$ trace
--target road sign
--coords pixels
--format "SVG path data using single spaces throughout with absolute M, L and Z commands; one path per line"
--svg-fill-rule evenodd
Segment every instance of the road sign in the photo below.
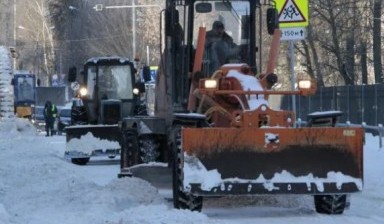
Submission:
M 93 7 L 95 10 L 96 11 L 102 11 L 103 9 L 103 4 L 97 4 Z
M 76 91 L 80 89 L 80 84 L 79 83 L 75 81 L 76 82 L 72 82 L 71 85 L 72 90 Z
M 281 28 L 281 39 L 282 41 L 287 40 L 301 40 L 306 38 L 307 34 L 307 29 L 304 27 L 295 27 L 291 28 Z
M 309 16 L 308 0 L 276 0 L 276 6 L 278 10 L 279 14 L 279 27 L 281 28 L 294 27 L 306 27 L 308 26 Z

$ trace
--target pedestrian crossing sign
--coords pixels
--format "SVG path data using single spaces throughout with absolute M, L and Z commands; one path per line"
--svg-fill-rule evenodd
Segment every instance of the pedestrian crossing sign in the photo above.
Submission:
M 279 27 L 281 28 L 298 27 L 307 27 L 308 25 L 309 20 L 308 13 L 309 10 L 308 5 L 308 0 L 276 0 L 276 5 L 279 15 Z

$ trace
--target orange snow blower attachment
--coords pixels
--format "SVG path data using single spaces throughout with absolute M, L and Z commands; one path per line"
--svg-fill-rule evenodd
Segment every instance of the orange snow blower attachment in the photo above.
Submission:
M 253 194 L 298 193 L 305 194 L 342 193 L 359 191 L 362 187 L 362 150 L 364 133 L 362 128 L 342 127 L 335 127 L 336 118 L 342 114 L 334 112 L 314 114 L 309 117 L 311 121 L 308 127 L 294 128 L 295 116 L 293 112 L 269 109 L 268 102 L 264 96 L 274 94 L 300 94 L 304 95 L 312 93 L 315 89 L 313 81 L 299 81 L 299 91 L 280 91 L 264 90 L 261 86 L 258 79 L 249 74 L 244 74 L 241 67 L 228 69 L 224 67 L 211 78 L 200 80 L 199 87 L 194 94 L 200 98 L 199 108 L 206 108 L 206 114 L 211 120 L 213 127 L 203 128 L 183 128 L 182 133 L 182 148 L 184 152 L 184 187 L 190 187 L 193 193 L 199 195 Z M 333 118 L 325 127 L 317 121 L 324 120 L 324 117 Z
M 325 112 L 309 116 L 311 126 L 298 128 L 294 126 L 295 114 L 291 111 L 272 110 L 268 105 L 268 96 L 273 94 L 290 95 L 306 95 L 313 94 L 316 90 L 316 82 L 309 80 L 299 80 L 298 85 L 298 90 L 290 91 L 277 91 L 271 90 L 271 86 L 277 81 L 271 69 L 258 80 L 246 64 L 225 64 L 209 78 L 199 80 L 199 86 L 193 93 L 199 100 L 198 112 L 204 112 L 211 123 L 211 127 L 201 128 L 186 127 L 181 130 L 181 141 L 180 146 L 183 150 L 183 187 L 195 195 L 262 194 L 290 193 L 299 194 L 342 194 L 361 190 L 363 173 L 362 160 L 362 152 L 364 132 L 362 128 L 350 127 L 336 127 L 337 117 L 342 114 L 338 112 Z M 316 122 L 325 118 L 332 118 L 328 124 Z M 275 36 L 280 33 L 276 31 Z
M 184 187 L 190 186 L 192 192 L 199 194 L 256 194 L 295 193 L 304 194 L 343 193 L 359 191 L 362 187 L 362 141 L 363 131 L 359 128 L 337 128 L 333 127 L 317 128 L 253 128 L 210 128 L 200 129 L 186 128 L 182 130 L 182 147 L 185 151 L 184 158 Z M 199 176 L 188 176 L 190 170 L 199 170 Z M 204 139 L 204 141 L 196 141 L 196 139 Z

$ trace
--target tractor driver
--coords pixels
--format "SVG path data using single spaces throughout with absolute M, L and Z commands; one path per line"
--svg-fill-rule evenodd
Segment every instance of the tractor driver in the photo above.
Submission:
M 225 32 L 225 28 L 224 24 L 220 21 L 215 21 L 212 26 L 212 29 L 206 33 L 206 40 L 205 44 L 207 55 L 210 60 L 210 72 L 212 73 L 222 65 L 228 62 L 230 56 L 231 58 L 236 50 L 237 46 L 234 42 L 232 37 Z
M 112 68 L 107 66 L 103 68 L 99 68 L 99 93 L 101 98 L 104 99 L 114 99 L 117 97 L 117 93 L 118 83 L 115 76 L 114 72 Z
M 19 98 L 22 100 L 33 100 L 33 90 L 32 85 L 28 82 L 26 78 L 23 78 L 21 83 L 19 85 Z

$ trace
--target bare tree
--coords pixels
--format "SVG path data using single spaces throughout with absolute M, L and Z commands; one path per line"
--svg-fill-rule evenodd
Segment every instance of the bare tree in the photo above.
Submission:
M 12 0 L 4 0 L 0 1 L 0 31 L 1 29 L 0 36 L 0 45 L 12 46 L 14 45 L 13 34 L 14 30 L 13 23 L 13 17 L 14 19 L 13 12 L 14 14 L 13 9 L 14 9 L 13 5 L 14 1 Z
M 160 13 L 162 6 L 158 1 L 149 0 L 135 1 L 135 5 L 132 5 L 132 1 L 113 1 L 112 5 L 108 6 L 116 6 L 116 8 L 107 8 L 102 11 L 93 13 L 93 18 L 91 27 L 97 27 L 103 24 L 98 34 L 91 38 L 92 47 L 92 51 L 102 54 L 108 53 L 109 54 L 117 53 L 119 55 L 126 56 L 131 58 L 136 57 L 145 58 L 147 51 L 147 46 L 149 50 L 149 64 L 158 64 L 160 52 L 159 47 L 160 25 Z M 132 21 L 133 15 L 134 14 L 135 21 Z M 132 52 L 135 47 L 136 52 Z
M 54 49 L 54 45 L 52 33 L 52 26 L 50 21 L 48 8 L 45 0 L 35 0 L 31 1 L 22 1 L 16 1 L 17 14 L 14 25 L 17 39 L 17 44 L 19 59 L 17 68 L 22 69 L 31 70 L 47 83 L 51 75 L 54 73 L 53 68 L 54 55 L 51 49 Z
M 318 0 L 313 9 L 314 15 L 318 16 L 318 18 L 316 27 L 318 28 L 317 32 L 321 32 L 324 34 L 316 36 L 320 46 L 323 50 L 326 61 L 323 61 L 329 72 L 328 74 L 334 75 L 338 73 L 347 85 L 353 85 L 353 78 L 347 69 L 345 61 L 345 47 L 342 46 L 343 41 L 350 32 L 346 26 L 346 21 L 348 21 L 352 15 L 344 9 L 349 8 L 353 0 L 342 0 L 338 1 L 326 0 Z
M 359 28 L 357 38 L 357 55 L 359 59 L 358 63 L 360 63 L 361 81 L 362 84 L 370 84 L 370 79 L 368 71 L 369 55 L 368 49 L 372 46 L 371 35 L 372 26 L 370 22 L 371 20 L 371 15 L 372 11 L 370 10 L 372 6 L 371 1 L 360 1 L 358 4 L 358 9 L 361 15 L 359 24 Z
M 21 66 L 27 68 L 38 64 L 42 75 L 58 71 L 66 71 L 71 66 L 81 67 L 83 63 L 87 58 L 95 56 L 116 55 L 131 58 L 138 57 L 152 65 L 158 64 L 160 53 L 160 11 L 165 1 L 147 0 L 34 0 L 30 1 L 18 0 L 18 16 L 17 26 L 21 25 L 30 31 L 18 29 L 18 46 L 22 48 L 23 52 L 19 61 Z M 309 2 L 310 6 L 310 26 L 308 30 L 308 38 L 300 43 L 296 43 L 297 54 L 295 60 L 300 67 L 305 66 L 305 71 L 312 77 L 317 78 L 319 86 L 365 83 L 383 82 L 381 47 L 381 14 L 382 0 L 314 0 Z M 289 83 L 289 71 L 286 60 L 279 60 L 277 70 L 280 75 L 280 81 Z M 260 58 L 266 61 L 268 49 L 268 42 L 259 40 L 265 45 L 259 44 Z M 94 11 L 95 4 L 103 4 L 104 8 L 100 11 Z M 286 54 L 287 44 L 282 42 L 281 55 Z M 122 6 L 114 9 L 105 6 Z M 375 75 L 370 73 L 372 65 Z M 12 22 L 7 24 L 8 31 Z M 55 29 L 49 29 L 53 24 Z M 0 4 L 9 4 L 9 1 Z M 49 13 L 46 6 L 49 5 Z M 54 60 L 54 64 L 49 62 Z
M 122 56 L 132 58 L 138 56 L 144 59 L 149 48 L 149 64 L 157 64 L 159 59 L 160 11 L 163 3 L 153 0 L 125 0 L 83 1 L 68 1 L 50 0 L 50 7 L 53 19 L 57 25 L 56 33 L 58 44 L 64 57 L 65 68 L 72 66 L 81 67 L 83 62 L 90 57 L 113 55 Z M 102 11 L 94 11 L 96 4 L 102 4 Z M 133 43 L 137 52 L 133 52 Z
M 382 63 L 381 59 L 382 55 L 381 48 L 381 29 L 382 23 L 381 25 L 382 0 L 374 0 L 373 9 L 373 54 L 375 79 L 375 83 L 381 83 L 384 81 L 382 69 Z

